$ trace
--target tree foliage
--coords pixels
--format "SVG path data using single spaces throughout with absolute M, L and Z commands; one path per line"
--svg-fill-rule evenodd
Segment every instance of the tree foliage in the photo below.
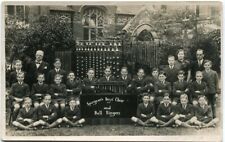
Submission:
M 42 16 L 37 20 L 28 24 L 26 24 L 23 22 L 19 22 L 14 18 L 8 19 L 6 19 L 6 33 L 5 38 L 6 36 L 6 50 L 7 48 L 6 54 L 9 56 L 11 61 L 16 58 L 23 58 L 20 56 L 26 55 L 30 57 L 30 58 L 34 58 L 35 51 L 39 49 L 43 50 L 45 52 L 46 56 L 45 56 L 47 61 L 51 62 L 54 58 L 54 51 L 56 50 L 73 48 L 75 46 L 75 42 L 72 31 L 71 23 L 69 23 L 65 21 L 58 16 L 48 15 L 50 16 Z

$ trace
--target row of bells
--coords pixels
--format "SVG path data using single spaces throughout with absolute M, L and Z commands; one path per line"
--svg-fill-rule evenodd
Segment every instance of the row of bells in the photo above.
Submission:
M 122 42 L 120 41 L 78 41 L 77 40 L 76 45 L 81 46 L 85 45 L 94 46 L 92 45 L 99 46 L 122 46 Z
M 112 46 L 113 47 L 108 46 L 110 47 L 78 47 L 77 46 L 76 51 L 89 51 L 87 52 L 92 51 L 97 51 L 97 52 L 101 51 L 108 52 L 106 51 L 110 52 L 111 51 L 116 52 L 120 51 L 120 47 L 114 46 L 116 47 Z
M 112 66 L 112 73 L 114 76 L 118 76 L 120 71 L 121 55 L 120 53 L 111 52 L 107 52 L 108 50 L 105 51 L 106 48 L 102 50 L 104 52 L 94 53 L 93 54 L 93 50 L 87 50 L 91 48 L 84 48 L 80 47 L 76 49 L 80 49 L 75 52 L 75 55 L 76 75 L 82 78 L 86 77 L 86 74 L 89 68 L 94 68 L 95 70 L 95 74 L 96 78 L 99 78 L 103 76 L 104 74 L 104 70 L 106 66 Z M 83 50 L 86 51 L 90 51 L 88 52 L 79 52 Z M 101 48 L 96 48 L 97 49 L 96 51 Z M 94 49 L 93 47 L 92 49 Z M 99 51 L 101 51 L 100 49 Z

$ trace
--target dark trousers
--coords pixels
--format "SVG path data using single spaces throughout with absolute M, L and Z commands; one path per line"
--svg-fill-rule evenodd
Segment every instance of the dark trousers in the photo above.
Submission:
M 213 118 L 217 117 L 216 116 L 216 98 L 214 93 L 211 94 L 210 92 L 209 94 L 207 94 L 208 103 L 211 105 L 213 114 Z

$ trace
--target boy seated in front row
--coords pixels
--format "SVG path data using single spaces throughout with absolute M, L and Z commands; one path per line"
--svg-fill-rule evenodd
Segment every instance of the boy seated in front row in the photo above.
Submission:
M 32 124 L 33 127 L 42 126 L 42 128 L 52 128 L 58 125 L 63 121 L 61 120 L 56 120 L 57 118 L 57 110 L 55 106 L 51 104 L 51 95 L 48 94 L 44 96 L 43 102 L 44 104 L 39 107 L 37 114 L 38 114 L 38 119 L 40 119 Z
M 159 104 L 157 111 L 157 116 L 156 114 L 157 119 L 163 122 L 165 122 L 165 124 L 161 125 L 156 125 L 159 126 L 168 126 L 170 125 L 166 125 L 175 115 L 175 105 L 174 107 L 171 103 L 171 100 L 168 93 L 164 93 L 166 94 L 164 96 L 161 104 Z
M 24 98 L 24 104 L 23 102 L 24 107 L 22 107 L 19 111 L 19 113 L 16 120 L 12 122 L 13 126 L 14 126 L 21 129 L 27 130 L 31 129 L 32 124 L 37 118 L 36 109 L 35 109 L 31 107 L 32 103 L 32 101 L 29 97 L 25 97 L 27 98 Z
M 134 117 L 134 116 L 130 119 L 134 122 L 142 126 L 152 126 L 153 123 L 158 124 L 163 124 L 165 123 L 159 120 L 154 116 L 155 114 L 155 109 L 153 104 L 151 103 L 150 102 L 150 97 L 148 93 L 143 93 L 142 97 L 143 103 L 141 103 L 138 105 L 137 112 L 137 117 Z
M 85 119 L 81 118 L 80 117 L 80 111 L 79 104 L 77 104 L 77 102 L 75 98 L 70 98 L 69 102 L 69 106 L 68 107 L 67 106 L 65 110 L 64 117 L 58 119 L 57 121 L 60 122 L 64 122 L 69 125 L 66 126 L 71 127 L 82 127 L 82 125 L 85 121 Z
M 213 118 L 213 116 L 212 109 L 210 105 L 208 105 L 207 100 L 205 96 L 200 96 L 198 100 L 198 104 L 199 105 L 195 106 L 195 116 L 191 118 L 190 123 L 190 124 L 194 124 L 198 126 L 200 127 L 198 128 L 214 127 L 215 127 L 216 123 L 218 123 L 218 118 Z
M 52 97 L 54 106 L 55 106 L 58 112 L 57 114 L 61 117 L 62 115 L 63 117 L 64 108 L 65 110 L 66 100 L 66 96 L 67 94 L 66 89 L 66 85 L 62 83 L 62 76 L 60 74 L 56 74 L 55 77 L 54 81 L 55 83 L 50 85 L 50 93 Z
M 42 104 L 43 104 L 42 100 L 43 100 L 44 95 L 48 93 L 49 89 L 48 85 L 44 83 L 45 79 L 45 78 L 44 74 L 38 74 L 37 77 L 38 82 L 32 85 L 31 96 L 31 97 L 34 102 L 34 107 L 37 108 Z
M 21 72 L 17 74 L 17 80 L 18 82 L 13 84 L 11 87 L 11 93 L 10 98 L 13 102 L 13 106 L 14 110 L 13 111 L 12 120 L 15 121 L 19 112 L 19 110 L 25 97 L 28 97 L 30 93 L 30 92 L 28 84 L 24 83 L 24 72 Z
M 185 72 L 181 70 L 180 72 L 179 70 L 177 77 L 178 77 L 178 81 L 175 82 L 173 86 L 173 100 L 172 104 L 175 105 L 178 103 L 179 103 L 180 98 L 181 94 L 182 94 L 186 93 L 185 94 L 189 93 L 189 87 L 188 89 L 189 85 L 188 83 L 185 79 L 184 81 L 185 75 L 184 77 Z
M 175 116 L 168 121 L 168 122 L 161 126 L 162 127 L 171 126 L 169 125 L 176 124 L 173 126 L 177 126 L 189 127 L 187 128 L 195 127 L 190 125 L 190 119 L 194 116 L 194 112 L 193 107 L 191 104 L 188 104 L 188 98 L 187 94 L 184 94 L 180 95 L 180 105 L 179 103 L 176 107 L 175 113 Z
M 208 89 L 207 88 L 207 84 L 201 79 L 203 79 L 203 75 L 201 71 L 197 71 L 196 74 L 196 79 L 195 81 L 191 83 L 190 88 L 190 93 L 192 96 L 191 100 L 192 100 L 193 105 L 196 106 L 198 103 L 198 97 L 202 95 L 206 95 Z

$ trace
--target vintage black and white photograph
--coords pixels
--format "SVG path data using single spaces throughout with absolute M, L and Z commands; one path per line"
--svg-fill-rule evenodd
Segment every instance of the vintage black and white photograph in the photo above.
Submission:
M 159 2 L 155 1 L 143 2 L 74 2 L 34 2 L 18 1 L 16 2 L 4 2 L 2 7 L 4 39 L 2 44 L 4 49 L 2 55 L 4 59 L 2 66 L 4 66 L 4 80 L 2 96 L 4 124 L 5 129 L 4 136 L 10 139 L 16 139 L 18 135 L 23 139 L 30 137 L 37 140 L 44 139 L 49 136 L 67 136 L 65 138 L 72 136 L 78 138 L 82 136 L 159 136 L 164 136 L 165 141 L 172 136 L 178 136 L 178 140 L 199 140 L 222 141 L 222 85 L 221 56 L 222 10 L 222 2 L 187 2 L 183 1 L 177 2 Z

